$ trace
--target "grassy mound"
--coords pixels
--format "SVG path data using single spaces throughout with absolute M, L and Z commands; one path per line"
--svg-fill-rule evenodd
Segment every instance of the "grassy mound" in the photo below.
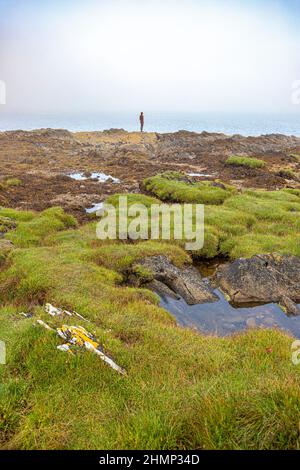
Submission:
M 8 217 L 17 224 L 16 230 L 10 232 L 8 237 L 17 247 L 28 247 L 34 245 L 40 245 L 46 237 L 53 233 L 63 230 L 70 227 L 76 227 L 77 223 L 75 219 L 70 215 L 66 214 L 60 207 L 47 209 L 39 214 L 35 214 L 32 212 L 19 212 L 15 210 L 5 209 L 0 209 L 0 224 L 1 222 L 1 217 Z
M 8 178 L 4 180 L 1 180 L 0 183 L 0 189 L 5 190 L 6 190 L 12 187 L 18 186 L 21 184 L 21 180 L 17 178 Z
M 161 200 L 164 201 L 184 203 L 182 202 L 191 203 L 210 204 L 217 205 L 221 204 L 234 192 L 234 188 L 227 185 L 206 181 L 191 183 L 184 181 L 182 175 L 176 173 L 174 174 L 167 173 L 148 178 L 143 183 L 144 189 L 153 194 Z
M 253 157 L 237 156 L 231 156 L 224 162 L 228 165 L 237 166 L 243 166 L 249 168 L 262 168 L 266 166 L 266 163 L 262 160 Z
M 276 191 L 252 190 L 245 190 L 239 193 L 227 187 L 224 192 L 229 193 L 222 204 L 205 204 L 204 245 L 202 249 L 190 252 L 195 257 L 212 258 L 216 256 L 227 256 L 231 258 L 244 257 L 250 257 L 258 253 L 271 253 L 275 251 L 284 254 L 292 254 L 300 257 L 300 190 L 287 189 Z M 172 193 L 164 194 L 167 202 L 172 203 L 177 193 L 175 189 L 177 185 L 181 190 L 182 184 L 193 192 L 195 191 L 193 183 L 184 182 L 172 179 Z M 159 202 L 148 196 L 135 194 L 133 199 L 128 198 L 128 205 L 140 202 L 147 207 L 149 216 L 151 204 Z M 174 218 L 171 214 L 171 241 L 182 247 L 185 247 L 186 240 L 174 240 Z M 149 183 L 154 189 L 157 181 L 161 182 L 162 176 L 146 179 L 145 186 L 149 189 Z M 182 202 L 190 202 L 190 192 L 186 190 L 181 193 Z M 118 207 L 118 196 L 113 196 L 107 200 Z M 197 228 L 194 219 L 193 230 Z M 148 218 L 146 222 L 150 226 Z M 158 196 L 156 189 L 154 193 Z
M 0 367 L 1 382 L 0 393 L 0 442 L 3 449 L 134 449 L 138 448 L 149 449 L 284 449 L 299 448 L 300 369 L 292 364 L 290 356 L 291 337 L 273 330 L 257 330 L 227 338 L 203 336 L 190 330 L 176 327 L 173 318 L 158 306 L 157 297 L 148 290 L 129 288 L 122 284 L 124 269 L 139 257 L 162 253 L 180 265 L 189 259 L 179 246 L 168 243 L 143 242 L 131 244 L 96 240 L 94 223 L 73 229 L 74 222 L 60 210 L 54 209 L 40 214 L 10 213 L 18 223 L 16 230 L 8 233 L 18 247 L 9 253 L 8 260 L 0 272 L 0 338 L 7 343 L 7 365 Z M 56 327 L 61 322 L 74 324 L 74 319 L 53 319 L 43 311 L 42 304 L 47 301 L 55 305 L 79 312 L 91 322 L 75 321 L 95 334 L 105 349 L 127 372 L 127 377 L 120 376 L 89 351 L 72 357 L 56 349 L 61 342 L 55 334 L 36 325 L 36 319 L 41 318 Z M 227 206 L 213 207 L 210 223 L 215 231 L 223 219 L 230 225 L 238 225 L 243 213 L 242 225 L 252 228 L 256 218 L 230 206 L 229 199 Z M 284 204 L 294 206 L 299 196 L 287 192 Z M 32 319 L 19 316 L 20 311 L 32 311 Z M 41 219 L 45 224 L 50 220 L 50 230 L 41 230 Z
M 300 155 L 298 154 L 290 154 L 288 155 L 294 162 L 299 163 L 300 163 Z
M 283 168 L 276 171 L 276 175 L 287 179 L 297 179 L 297 175 L 293 169 L 289 168 Z

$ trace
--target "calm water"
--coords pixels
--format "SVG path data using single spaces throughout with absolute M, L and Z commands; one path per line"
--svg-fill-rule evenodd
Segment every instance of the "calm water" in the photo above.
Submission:
M 91 207 L 85 209 L 86 213 L 91 214 L 89 213 L 94 213 L 102 209 L 103 209 L 103 207 L 104 203 L 102 202 L 98 203 L 94 203 Z
M 251 328 L 279 328 L 300 339 L 300 316 L 287 316 L 276 303 L 270 303 L 262 305 L 245 305 L 241 307 L 234 306 L 227 301 L 225 297 L 219 289 L 213 290 L 219 299 L 217 302 L 189 305 L 181 298 L 177 300 L 167 296 L 161 296 L 160 305 L 174 315 L 179 325 L 192 328 L 207 334 L 222 336 L 228 335 Z M 204 279 L 208 279 L 214 274 L 216 270 L 225 260 L 216 260 L 205 263 L 199 263 L 197 266 Z
M 251 328 L 272 328 L 276 327 L 290 333 L 300 339 L 300 316 L 287 316 L 276 303 L 271 303 L 257 306 L 236 308 L 229 303 L 218 289 L 214 291 L 219 298 L 219 302 L 189 305 L 182 299 L 177 300 L 166 296 L 161 296 L 161 300 L 160 305 L 174 315 L 179 325 L 196 329 L 204 333 L 222 336 L 228 335 Z
M 94 172 L 89 175 L 91 176 L 87 176 L 86 177 L 84 173 L 78 173 L 74 172 L 76 173 L 71 173 L 66 176 L 68 176 L 73 179 L 77 181 L 84 181 L 88 179 L 96 180 L 100 183 L 103 183 L 109 180 L 110 180 L 114 183 L 120 183 L 119 179 L 101 172 L 99 173 Z
M 300 111 L 293 114 L 259 114 L 249 113 L 245 114 L 239 113 L 165 113 L 152 113 L 145 111 L 145 131 L 168 132 L 174 132 L 182 129 L 191 131 L 200 132 L 204 130 L 211 132 L 222 132 L 228 134 L 257 135 L 275 133 L 300 136 Z M 98 113 L 80 114 L 76 113 L 44 114 L 24 114 L 7 112 L 0 109 L 0 130 L 14 130 L 18 129 L 29 130 L 43 128 L 61 128 L 76 131 L 102 130 L 113 128 L 123 128 L 129 131 L 139 130 L 139 124 L 138 120 L 139 112 L 134 113 Z

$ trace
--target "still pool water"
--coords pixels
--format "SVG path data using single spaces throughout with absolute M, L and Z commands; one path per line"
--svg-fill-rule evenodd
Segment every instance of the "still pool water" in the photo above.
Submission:
M 188 176 L 195 177 L 213 177 L 214 175 L 202 173 L 195 173 L 191 172 L 193 173 L 187 173 Z
M 178 300 L 167 296 L 161 296 L 160 306 L 164 308 L 174 315 L 179 325 L 195 329 L 207 334 L 222 336 L 228 335 L 251 328 L 271 328 L 276 327 L 290 333 L 300 339 L 300 316 L 287 316 L 276 303 L 272 303 L 261 305 L 242 307 L 237 307 L 233 306 L 228 302 L 220 291 L 216 289 L 215 292 L 219 299 L 217 302 L 192 305 L 188 305 L 182 298 Z
M 85 176 L 85 174 L 83 173 L 70 173 L 66 175 L 77 181 L 84 181 L 88 179 L 93 180 L 98 180 L 98 182 L 102 183 L 107 181 L 111 179 L 113 183 L 120 183 L 119 179 L 101 172 L 95 173 L 97 172 L 93 172 L 90 176 Z
M 103 207 L 104 203 L 102 202 L 98 203 L 94 203 L 91 207 L 85 209 L 86 213 L 94 213 L 102 209 L 103 209 Z
M 278 328 L 289 333 L 300 339 L 300 316 L 287 316 L 280 307 L 276 303 L 260 304 L 254 304 L 239 306 L 234 305 L 230 303 L 219 289 L 214 290 L 219 300 L 215 302 L 192 305 L 188 305 L 183 298 L 177 299 L 167 296 L 160 296 L 160 306 L 164 308 L 174 316 L 180 326 L 192 328 L 206 334 L 210 334 L 220 336 L 225 336 L 252 328 Z M 216 260 L 205 264 L 203 262 L 198 268 L 204 278 L 210 278 L 215 272 L 217 268 L 224 261 Z

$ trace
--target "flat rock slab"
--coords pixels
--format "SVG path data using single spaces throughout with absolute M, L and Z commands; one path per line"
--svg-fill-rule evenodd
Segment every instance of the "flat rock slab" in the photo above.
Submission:
M 279 302 L 283 297 L 288 298 L 296 302 L 300 300 L 300 259 L 294 256 L 272 254 L 268 255 L 256 255 L 248 259 L 241 258 L 234 261 L 219 268 L 215 275 L 215 281 L 218 286 L 229 295 L 231 300 L 237 303 L 260 302 L 266 303 L 273 302 Z
M 156 256 L 151 256 L 139 261 L 135 266 L 142 266 L 152 273 L 154 282 L 150 283 L 148 287 L 154 287 L 160 285 L 158 291 L 163 292 L 162 285 L 168 286 L 165 292 L 170 291 L 183 298 L 187 304 L 192 305 L 200 303 L 213 302 L 218 300 L 218 299 L 208 281 L 202 279 L 201 275 L 195 267 L 191 266 L 179 268 L 170 262 L 166 256 L 162 255 L 158 255 Z

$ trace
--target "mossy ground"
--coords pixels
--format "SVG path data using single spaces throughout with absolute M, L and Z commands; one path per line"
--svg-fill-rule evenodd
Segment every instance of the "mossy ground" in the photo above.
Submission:
M 286 179 L 297 179 L 298 177 L 296 173 L 293 169 L 289 168 L 281 168 L 275 172 L 275 174 Z
M 177 176 L 181 174 L 168 172 L 167 174 L 158 175 L 145 180 L 143 184 L 145 190 L 156 195 L 160 200 L 183 203 L 216 204 L 221 204 L 236 190 L 228 185 L 219 185 L 208 181 L 191 183 L 184 181 L 181 176 Z
M 289 156 L 294 162 L 299 163 L 300 161 L 300 155 L 298 154 L 289 154 Z
M 2 448 L 33 449 L 142 449 L 299 449 L 300 369 L 292 364 L 290 350 L 292 338 L 277 330 L 256 330 L 226 338 L 202 335 L 190 330 L 177 327 L 173 318 L 158 306 L 158 298 L 148 290 L 127 287 L 124 283 L 124 273 L 133 262 L 147 255 L 164 254 L 178 265 L 189 262 L 189 256 L 174 242 L 144 241 L 134 243 L 96 240 L 96 221 L 77 228 L 75 220 L 57 207 L 40 213 L 0 210 L 0 217 L 8 217 L 17 223 L 16 229 L 6 233 L 5 237 L 14 241 L 15 248 L 7 254 L 0 273 L 0 339 L 7 343 L 7 364 L 0 367 L 0 440 Z M 204 254 L 211 256 L 222 250 L 234 257 L 237 252 L 247 254 L 263 247 L 276 242 L 282 250 L 300 253 L 295 247 L 295 234 L 299 232 L 300 192 L 295 190 L 270 193 L 246 191 L 241 194 L 229 189 L 230 194 L 220 205 L 209 205 L 206 209 L 208 228 Z M 73 357 L 55 349 L 61 342 L 56 335 L 36 325 L 36 319 L 41 318 L 54 326 L 60 324 L 59 318 L 53 320 L 42 310 L 45 302 L 81 313 L 90 323 L 75 321 L 94 333 L 105 349 L 128 372 L 125 377 L 120 376 L 89 351 Z M 19 316 L 20 311 L 32 311 L 32 319 Z M 75 324 L 73 319 L 63 319 L 64 323 Z M 139 196 L 134 195 L 130 202 L 138 202 Z M 141 201 L 151 203 L 145 195 Z
M 18 186 L 21 184 L 21 180 L 17 178 L 7 178 L 5 179 L 0 181 L 0 189 L 7 189 L 11 187 Z
M 263 160 L 252 157 L 241 156 L 237 156 L 233 155 L 234 156 L 230 156 L 226 161 L 227 166 L 228 165 L 237 166 L 243 166 L 249 168 L 263 168 L 267 165 L 266 164 Z
M 300 190 L 286 189 L 276 191 L 256 190 L 247 189 L 238 192 L 230 187 L 225 186 L 226 196 L 221 204 L 219 199 L 205 204 L 205 222 L 204 247 L 200 250 L 192 252 L 193 256 L 212 258 L 216 256 L 227 256 L 231 258 L 244 257 L 250 257 L 258 253 L 270 253 L 276 251 L 280 253 L 300 256 Z M 163 201 L 170 202 L 179 201 L 178 194 L 178 188 L 180 188 L 180 202 L 191 202 L 190 192 L 198 191 L 193 183 L 183 183 L 189 190 L 183 189 L 181 180 L 172 179 L 170 187 L 169 180 L 162 175 L 145 180 L 145 186 L 154 196 L 161 197 L 161 191 L 165 191 Z M 200 184 L 212 191 L 220 189 L 219 187 L 215 188 L 211 183 L 204 182 Z M 196 202 L 196 196 L 192 202 Z M 201 202 L 200 198 L 197 202 Z

